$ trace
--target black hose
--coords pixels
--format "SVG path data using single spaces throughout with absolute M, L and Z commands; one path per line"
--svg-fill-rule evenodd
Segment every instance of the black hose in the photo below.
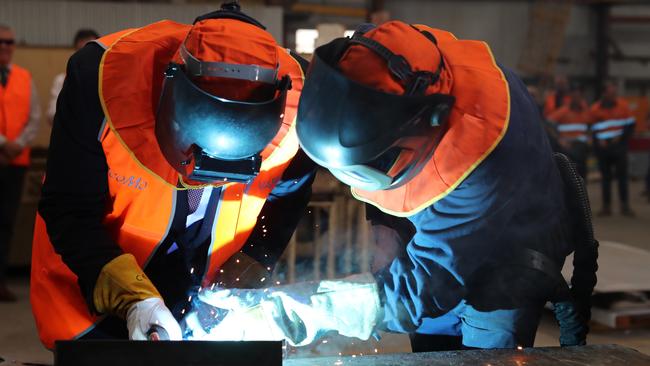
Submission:
M 596 273 L 597 269 L 598 243 L 594 237 L 592 222 L 592 216 L 586 187 L 583 180 L 577 172 L 572 162 L 563 154 L 555 153 L 555 159 L 562 177 L 566 189 L 565 194 L 573 229 L 573 237 L 575 245 L 573 264 L 573 271 L 568 291 L 561 291 L 553 302 L 555 315 L 560 328 L 560 346 L 586 345 L 586 337 L 589 330 L 588 323 L 591 318 L 591 297 L 597 281 Z

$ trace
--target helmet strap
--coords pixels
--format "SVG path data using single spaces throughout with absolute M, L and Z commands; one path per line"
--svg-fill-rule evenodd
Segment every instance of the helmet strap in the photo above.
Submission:
M 439 79 L 444 63 L 442 56 L 436 71 L 432 73 L 427 71 L 414 71 L 406 59 L 401 55 L 397 55 L 380 43 L 363 35 L 368 29 L 362 29 L 355 32 L 349 42 L 351 44 L 360 44 L 373 51 L 387 62 L 390 73 L 397 79 L 405 84 L 405 95 L 423 95 L 428 87 L 436 83 Z M 429 40 L 437 47 L 437 41 L 429 32 L 420 32 Z

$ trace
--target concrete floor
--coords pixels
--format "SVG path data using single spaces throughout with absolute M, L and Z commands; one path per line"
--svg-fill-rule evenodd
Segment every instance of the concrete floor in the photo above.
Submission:
M 37 336 L 29 304 L 28 278 L 12 278 L 9 285 L 19 295 L 20 301 L 12 304 L 0 303 L 0 356 L 8 360 L 52 364 L 52 354 L 41 346 Z M 641 197 L 642 182 L 631 182 L 631 204 L 637 215 L 633 218 L 623 217 L 618 214 L 618 205 L 613 206 L 616 213 L 613 217 L 593 219 L 598 239 L 618 242 L 627 244 L 650 251 L 650 204 L 645 197 Z M 589 337 L 590 344 L 617 344 L 633 348 L 650 355 L 650 329 L 614 330 L 594 325 Z M 343 353 L 374 352 L 375 347 L 381 352 L 406 352 L 410 351 L 407 337 L 400 335 L 389 335 L 381 343 L 373 342 L 365 344 L 357 343 L 355 347 L 346 349 Z M 557 346 L 558 331 L 551 314 L 545 314 L 539 329 L 535 346 Z M 594 182 L 589 185 L 592 203 L 595 213 L 600 207 L 600 195 L 598 183 Z M 321 347 L 318 353 L 322 355 L 328 354 L 336 355 L 334 347 Z

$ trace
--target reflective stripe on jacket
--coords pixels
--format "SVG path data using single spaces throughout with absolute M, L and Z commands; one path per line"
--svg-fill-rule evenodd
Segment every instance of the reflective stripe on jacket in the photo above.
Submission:
M 570 107 L 570 104 L 560 108 L 547 117 L 548 120 L 556 124 L 556 128 L 558 132 L 559 138 L 571 141 L 576 140 L 584 142 L 588 142 L 588 135 L 590 119 L 591 118 L 590 113 L 586 105 L 580 110 L 575 110 Z
M 617 98 L 615 105 L 611 107 L 604 107 L 601 101 L 594 103 L 591 108 L 591 111 L 593 123 L 591 127 L 593 135 L 596 140 L 607 140 L 623 136 L 626 130 L 632 128 L 635 124 L 635 119 L 626 101 L 622 98 Z

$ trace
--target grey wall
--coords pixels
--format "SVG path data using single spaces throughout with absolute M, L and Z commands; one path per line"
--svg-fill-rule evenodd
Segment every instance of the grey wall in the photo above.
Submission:
M 82 28 L 94 28 L 101 34 L 108 34 L 122 29 L 142 26 L 163 19 L 168 19 L 185 23 L 191 23 L 195 17 L 217 9 L 220 1 L 216 1 L 212 4 L 155 4 L 64 1 L 26 0 L 0 0 L 0 23 L 6 23 L 14 28 L 19 42 L 32 46 L 71 46 L 72 40 L 77 29 Z M 283 11 L 281 7 L 246 6 L 244 10 L 264 24 L 278 42 L 282 42 L 283 29 L 282 24 Z

